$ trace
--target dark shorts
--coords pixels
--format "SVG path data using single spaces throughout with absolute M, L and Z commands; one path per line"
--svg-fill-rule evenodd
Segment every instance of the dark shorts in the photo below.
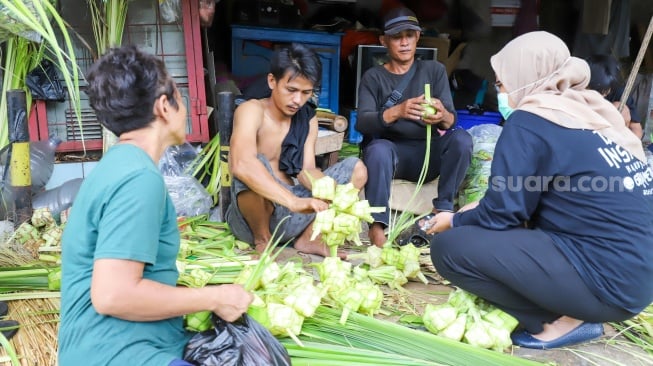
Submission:
M 280 244 L 283 244 L 299 236 L 314 220 L 315 214 L 309 214 L 293 213 L 286 207 L 273 203 L 274 209 L 270 221 L 270 232 L 273 233 L 277 228 L 277 237 L 280 237 Z M 228 208 L 225 217 L 226 221 L 235 237 L 242 241 L 253 243 L 253 235 L 247 223 L 239 210 L 237 203 L 237 197 L 239 193 L 249 189 L 244 183 L 234 178 L 231 187 L 231 204 Z M 354 157 L 349 157 L 324 170 L 324 174 L 330 176 L 339 184 L 345 184 L 350 182 L 355 164 L 360 160 Z M 291 186 L 281 181 L 275 177 L 276 180 L 298 197 L 311 197 L 311 192 L 300 184 Z M 259 154 L 258 157 L 270 173 L 272 172 L 269 162 L 266 158 Z M 285 217 L 289 218 L 281 222 Z

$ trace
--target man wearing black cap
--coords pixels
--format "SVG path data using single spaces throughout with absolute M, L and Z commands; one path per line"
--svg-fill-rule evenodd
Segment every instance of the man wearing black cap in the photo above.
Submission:
M 386 64 L 370 68 L 362 77 L 359 89 L 359 104 L 357 128 L 363 135 L 363 160 L 368 170 L 368 181 L 365 187 L 365 194 L 371 205 L 386 207 L 386 212 L 373 214 L 375 222 L 369 228 L 370 241 L 380 247 L 387 241 L 383 230 L 388 226 L 390 211 L 388 205 L 392 179 L 402 179 L 416 182 L 420 174 L 426 151 L 426 125 L 432 125 L 431 147 L 426 182 L 439 178 L 437 198 L 433 199 L 433 212 L 454 210 L 453 200 L 471 162 L 472 138 L 464 129 L 455 128 L 456 116 L 445 67 L 437 61 L 415 60 L 415 53 L 421 30 L 418 19 L 409 8 L 399 7 L 388 12 L 384 19 L 384 33 L 379 38 L 381 44 L 387 48 L 389 60 Z M 428 104 L 435 109 L 435 113 L 425 113 L 427 102 L 424 97 L 425 84 L 429 84 L 432 98 Z

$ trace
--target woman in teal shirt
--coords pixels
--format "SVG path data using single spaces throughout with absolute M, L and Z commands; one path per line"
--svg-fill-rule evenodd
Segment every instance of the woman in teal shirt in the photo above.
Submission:
M 246 311 L 253 297 L 239 285 L 210 286 L 197 289 L 176 286 L 178 275 L 175 263 L 180 242 L 175 209 L 156 164 L 167 147 L 185 142 L 186 108 L 179 92 L 162 61 L 131 46 L 111 50 L 93 65 L 87 77 L 89 85 L 86 92 L 100 122 L 120 139 L 117 144 L 107 152 L 83 183 L 73 205 L 62 240 L 62 267 L 61 320 L 59 334 L 59 362 L 60 366 L 93 365 L 190 365 L 181 360 L 184 347 L 189 338 L 182 326 L 182 315 L 209 309 L 227 321 L 236 320 Z

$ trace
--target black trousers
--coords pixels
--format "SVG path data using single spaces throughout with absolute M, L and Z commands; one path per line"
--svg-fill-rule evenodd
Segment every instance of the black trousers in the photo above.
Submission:
M 439 273 L 453 284 L 490 302 L 518 319 L 522 327 L 533 334 L 543 332 L 543 322 L 550 322 L 564 315 L 590 322 L 622 321 L 636 315 L 605 303 L 591 292 L 572 265 L 557 248 L 551 238 L 542 231 L 519 228 L 502 231 L 489 230 L 476 226 L 464 226 L 454 228 L 436 235 L 431 243 L 431 257 L 434 265 Z
M 388 224 L 390 215 L 389 202 L 392 179 L 402 179 L 417 182 L 423 165 L 426 148 L 425 140 L 404 140 L 392 141 L 385 139 L 373 139 L 363 150 L 362 158 L 368 170 L 368 179 L 365 189 L 365 196 L 371 206 L 378 206 L 387 208 L 385 212 L 372 214 L 376 222 Z M 435 208 L 441 210 L 453 210 L 453 202 L 458 189 L 462 183 L 471 161 L 472 149 L 472 138 L 468 132 L 461 128 L 452 130 L 440 137 L 432 139 L 428 170 L 425 182 L 429 182 L 439 177 L 438 186 L 438 197 L 432 202 Z

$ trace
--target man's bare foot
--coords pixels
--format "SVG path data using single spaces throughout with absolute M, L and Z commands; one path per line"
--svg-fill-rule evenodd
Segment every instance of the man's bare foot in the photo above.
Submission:
M 378 247 L 383 247 L 387 240 L 382 224 L 378 223 L 373 223 L 370 227 L 368 231 L 368 236 L 372 244 Z
M 536 339 L 544 341 L 550 341 L 558 338 L 568 333 L 576 328 L 583 323 L 583 321 L 566 316 L 562 316 L 556 320 L 551 323 L 546 323 L 543 325 L 544 329 L 541 333 L 531 335 Z
M 263 253 L 271 244 L 269 239 L 256 240 L 255 238 L 254 243 L 254 247 L 258 255 L 255 257 L 260 258 L 259 254 L 263 254 Z M 284 248 L 280 246 L 280 247 L 275 248 L 270 255 L 271 255 L 275 252 Z
M 303 241 L 295 241 L 294 248 L 298 251 L 307 254 L 314 254 L 319 255 L 325 257 L 331 256 L 330 249 L 327 245 L 319 241 L 311 241 L 307 242 Z M 345 260 L 347 257 L 347 253 L 341 250 L 338 250 L 337 255 L 341 259 Z
M 255 245 L 255 249 L 259 254 L 263 253 L 266 249 L 268 245 L 268 243 L 266 242 L 262 243 L 256 243 Z

